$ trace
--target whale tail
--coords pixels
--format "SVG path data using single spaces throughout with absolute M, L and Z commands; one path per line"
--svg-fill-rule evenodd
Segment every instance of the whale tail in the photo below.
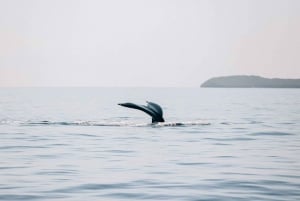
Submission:
M 148 102 L 147 100 L 147 106 L 143 105 L 139 105 L 132 103 L 119 103 L 118 105 L 126 107 L 135 109 L 140 110 L 146 113 L 152 117 L 152 123 L 165 122 L 164 118 L 163 117 L 163 113 L 162 108 L 157 104 L 152 102 Z

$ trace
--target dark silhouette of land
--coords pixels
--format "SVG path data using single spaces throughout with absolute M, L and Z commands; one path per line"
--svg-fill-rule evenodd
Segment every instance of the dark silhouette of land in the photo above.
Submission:
M 212 78 L 204 82 L 201 86 L 202 87 L 223 88 L 300 88 L 300 79 L 287 79 L 273 78 L 271 79 L 258 76 L 234 75 L 236 76 L 230 76 L 218 77 Z

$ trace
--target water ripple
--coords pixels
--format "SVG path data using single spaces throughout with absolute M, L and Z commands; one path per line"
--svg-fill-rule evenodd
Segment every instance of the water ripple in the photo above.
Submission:
M 261 132 L 251 133 L 248 135 L 253 136 L 285 136 L 296 135 L 292 133 L 278 132 L 274 131 L 272 132 Z

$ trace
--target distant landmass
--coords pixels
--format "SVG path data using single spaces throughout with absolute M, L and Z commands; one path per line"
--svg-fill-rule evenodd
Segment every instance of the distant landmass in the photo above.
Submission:
M 300 79 L 287 79 L 273 78 L 271 79 L 258 76 L 234 75 L 236 76 L 230 76 L 218 77 L 212 78 L 204 82 L 201 86 L 202 87 L 223 88 L 300 88 Z

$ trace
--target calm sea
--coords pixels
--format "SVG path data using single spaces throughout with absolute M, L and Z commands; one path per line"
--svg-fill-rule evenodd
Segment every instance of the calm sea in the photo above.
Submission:
M 300 200 L 300 89 L 214 89 L 192 88 L 0 88 L 0 200 L 140 200 L 185 200 L 189 201 L 250 200 Z M 151 125 L 151 118 L 142 112 L 118 106 L 119 102 L 132 102 L 143 105 L 146 101 L 152 101 L 160 104 L 164 111 L 165 124 Z M 173 123 L 182 123 L 177 126 Z

